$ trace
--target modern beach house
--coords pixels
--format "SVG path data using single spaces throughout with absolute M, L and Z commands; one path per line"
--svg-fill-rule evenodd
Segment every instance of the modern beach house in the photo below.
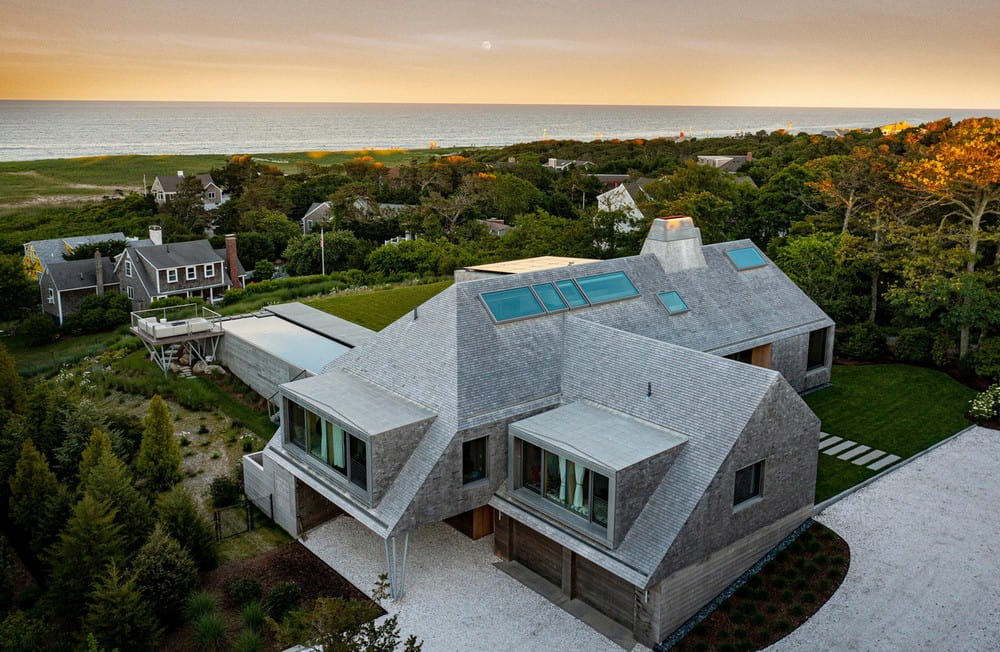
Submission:
M 347 513 L 384 540 L 393 596 L 402 596 L 409 532 L 446 519 L 473 537 L 492 535 L 495 554 L 518 573 L 625 626 L 643 644 L 656 645 L 812 514 L 820 423 L 798 394 L 830 381 L 834 322 L 749 240 L 704 246 L 690 218 L 655 219 L 640 255 L 459 282 L 330 362 L 319 374 L 279 385 L 280 428 L 264 450 L 243 459 L 248 494 L 294 536 L 337 514 Z

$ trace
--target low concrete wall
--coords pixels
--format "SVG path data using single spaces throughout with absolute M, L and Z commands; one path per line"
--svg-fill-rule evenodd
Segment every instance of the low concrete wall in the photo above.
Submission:
M 278 385 L 292 380 L 297 377 L 309 377 L 311 373 L 272 355 L 231 332 L 227 331 L 221 339 L 217 352 L 218 361 L 227 367 L 239 379 L 266 399 L 277 393 Z

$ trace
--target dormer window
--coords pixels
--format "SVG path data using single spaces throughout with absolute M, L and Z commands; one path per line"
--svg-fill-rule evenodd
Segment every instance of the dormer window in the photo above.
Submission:
M 186 274 L 185 278 L 188 281 L 197 280 L 197 266 L 188 266 L 185 270 Z
M 178 281 L 178 270 L 175 268 L 166 270 L 167 280 L 168 283 L 174 283 Z

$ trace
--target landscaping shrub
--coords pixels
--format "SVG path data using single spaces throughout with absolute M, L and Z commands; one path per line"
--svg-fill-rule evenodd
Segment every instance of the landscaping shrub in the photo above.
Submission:
M 201 591 L 189 595 L 184 610 L 184 616 L 190 621 L 195 621 L 207 615 L 215 614 L 217 611 L 217 605 L 215 597 L 209 593 Z
M 893 350 L 893 356 L 900 362 L 912 364 L 925 364 L 931 361 L 931 353 L 934 342 L 931 332 L 925 327 L 903 328 L 898 335 Z
M 881 358 L 885 351 L 885 335 L 882 329 L 875 324 L 863 323 L 842 327 L 836 340 L 836 351 L 838 355 L 859 360 L 875 360 Z
M 193 622 L 193 637 L 196 649 L 202 652 L 217 652 L 223 650 L 227 647 L 225 623 L 219 615 L 214 613 L 209 613 L 202 616 Z
M 262 589 L 259 581 L 253 578 L 240 578 L 227 581 L 223 587 L 223 591 L 229 603 L 234 606 L 242 607 L 252 602 L 259 602 L 262 595 Z
M 243 631 L 234 643 L 232 648 L 233 652 L 260 652 L 263 648 L 263 640 L 260 634 L 252 631 Z
M 976 374 L 991 380 L 996 380 L 1000 379 L 1000 337 L 992 337 L 984 340 L 979 347 L 975 355 L 974 361 Z
M 210 482 L 209 493 L 214 507 L 224 507 L 236 504 L 240 501 L 241 492 L 241 488 L 238 482 L 229 476 L 217 476 Z
M 970 401 L 969 413 L 972 418 L 978 421 L 992 421 L 996 419 L 1000 416 L 1000 383 L 991 386 L 985 391 L 980 393 Z
M 18 325 L 16 330 L 17 334 L 25 337 L 27 345 L 31 347 L 41 346 L 53 342 L 58 334 L 59 330 L 54 320 L 47 314 L 40 312 L 33 312 Z
M 75 314 L 71 315 L 64 321 L 63 330 L 68 333 L 79 334 L 106 331 L 130 321 L 131 300 L 125 295 L 110 293 L 88 296 L 82 301 L 78 310 Z
M 252 632 L 258 634 L 262 633 L 266 622 L 266 616 L 263 607 L 259 601 L 251 601 L 244 606 L 241 613 L 243 621 L 247 628 Z
M 932 343 L 931 356 L 933 362 L 936 366 L 943 367 L 949 366 L 955 362 L 956 348 L 956 344 L 953 338 L 946 332 L 942 331 L 936 335 Z
M 273 619 L 278 622 L 282 621 L 287 613 L 299 607 L 301 592 L 300 588 L 295 582 L 285 582 L 276 585 L 271 591 L 267 597 L 265 604 L 268 614 Z

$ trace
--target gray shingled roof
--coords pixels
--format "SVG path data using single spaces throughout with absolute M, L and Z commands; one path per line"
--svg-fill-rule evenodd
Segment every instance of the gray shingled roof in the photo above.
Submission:
M 140 248 L 134 252 L 155 269 L 164 269 L 219 262 L 220 256 L 211 246 L 208 240 L 198 240 L 194 241 L 182 242 Z
M 238 251 L 237 254 L 237 270 L 238 276 L 246 276 L 246 271 L 241 261 L 238 256 Z M 226 249 L 224 247 L 212 250 L 218 255 L 218 257 L 224 261 L 227 259 Z
M 67 246 L 72 249 L 85 244 L 90 244 L 113 240 L 126 240 L 126 236 L 121 232 L 108 233 L 82 236 L 76 236 L 38 241 L 32 241 L 27 244 L 32 246 L 44 266 L 52 262 L 63 261 L 63 256 L 67 251 Z
M 48 265 L 45 273 L 52 278 L 53 283 L 59 291 L 63 291 L 84 288 L 96 288 L 96 268 L 94 259 L 90 258 L 82 260 L 53 262 Z M 117 285 L 118 281 L 114 275 L 114 266 L 112 260 L 107 257 L 102 257 L 103 277 L 104 285 Z
M 161 186 L 165 192 L 176 192 L 180 182 L 186 178 L 191 178 L 178 175 L 159 175 L 154 178 L 159 180 Z M 202 183 L 203 188 L 215 182 L 209 174 L 199 174 L 195 175 Z

